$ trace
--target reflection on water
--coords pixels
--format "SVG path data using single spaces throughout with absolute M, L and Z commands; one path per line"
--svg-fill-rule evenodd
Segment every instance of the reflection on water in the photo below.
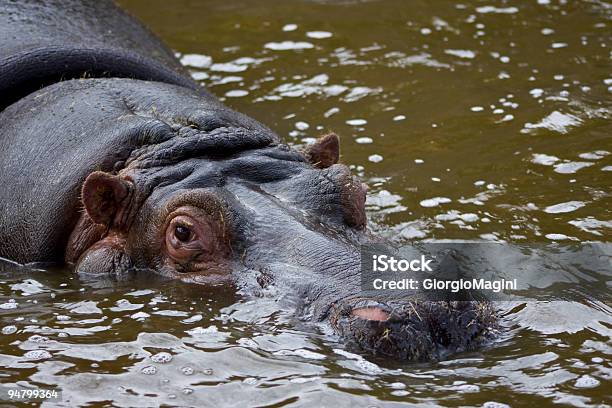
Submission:
M 187 1 L 122 2 L 173 47 L 193 77 L 211 89 L 229 105 L 266 123 L 291 144 L 309 143 L 319 134 L 333 129 L 343 137 L 342 160 L 369 182 L 370 190 L 367 205 L 376 229 L 401 243 L 417 239 L 479 239 L 518 242 L 609 240 L 612 157 L 610 141 L 610 7 L 603 2 L 437 2 L 388 0 L 364 2 L 295 1 L 262 3 L 254 0 L 197 2 Z M 295 321 L 272 300 L 243 300 L 226 291 L 151 281 L 146 276 L 124 283 L 80 281 L 66 271 L 29 271 L 5 264 L 0 275 L 0 383 L 62 388 L 67 406 L 104 401 L 120 406 L 152 405 L 259 406 L 300 404 L 350 406 L 390 406 L 396 403 L 493 406 L 559 403 L 583 406 L 609 402 L 611 312 L 608 305 L 587 296 L 580 302 L 531 302 L 515 305 L 499 305 L 504 327 L 501 338 L 479 352 L 454 356 L 451 360 L 426 364 L 405 364 L 364 358 L 343 349 L 330 334 Z M 588 277 L 573 275 L 578 284 Z

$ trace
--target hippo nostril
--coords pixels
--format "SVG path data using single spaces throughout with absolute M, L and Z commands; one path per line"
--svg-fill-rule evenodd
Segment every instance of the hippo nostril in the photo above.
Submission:
M 389 317 L 390 314 L 378 307 L 360 307 L 362 308 L 353 309 L 352 312 L 353 315 L 362 319 L 373 321 L 386 321 Z

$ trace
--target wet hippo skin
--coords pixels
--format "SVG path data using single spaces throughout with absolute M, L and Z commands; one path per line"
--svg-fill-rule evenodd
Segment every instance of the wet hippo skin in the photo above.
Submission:
M 109 2 L 0 2 L 0 203 L 0 256 L 21 263 L 69 264 L 78 274 L 122 279 L 130 270 L 203 285 L 232 284 L 246 296 L 268 293 L 290 294 L 300 317 L 330 325 L 346 342 L 373 353 L 404 359 L 431 359 L 448 352 L 475 348 L 490 335 L 495 319 L 489 305 L 477 302 L 435 302 L 419 297 L 408 299 L 361 291 L 359 275 L 361 244 L 380 241 L 368 231 L 364 202 L 367 188 L 339 160 L 339 143 L 336 134 L 327 134 L 302 152 L 283 144 L 270 128 L 227 107 L 189 78 L 168 49 L 133 18 Z

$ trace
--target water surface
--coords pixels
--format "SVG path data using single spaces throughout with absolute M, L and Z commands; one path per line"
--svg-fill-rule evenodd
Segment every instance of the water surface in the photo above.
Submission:
M 611 5 L 601 1 L 564 2 L 543 0 L 526 2 L 374 1 L 120 1 L 172 46 L 192 75 L 232 107 L 269 125 L 288 143 L 302 145 L 331 130 L 342 136 L 342 159 L 368 182 L 370 189 L 367 205 L 374 229 L 402 244 L 417 239 L 461 239 L 531 243 L 609 241 L 612 225 L 610 191 L 612 178 L 610 36 Z M 254 303 L 235 296 L 231 291 L 157 282 L 142 276 L 126 282 L 85 282 L 65 271 L 29 271 L 5 264 L 0 275 L 0 382 L 63 389 L 66 407 L 80 404 L 129 406 L 150 405 L 238 406 L 380 406 L 408 403 L 426 406 L 538 406 L 551 403 L 587 406 L 610 404 L 612 314 L 608 303 L 587 297 L 573 302 L 529 302 L 511 307 L 499 305 L 504 329 L 496 342 L 477 352 L 458 355 L 441 362 L 410 364 L 368 359 L 343 348 L 328 332 L 295 322 L 288 311 L 280 310 L 273 300 Z M 578 286 L 591 277 L 578 274 L 572 277 Z M 609 285 L 611 276 L 597 277 Z

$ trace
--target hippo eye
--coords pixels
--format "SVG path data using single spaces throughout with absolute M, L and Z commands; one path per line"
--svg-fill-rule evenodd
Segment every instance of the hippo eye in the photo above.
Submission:
M 185 243 L 190 241 L 193 235 L 193 234 L 191 230 L 188 226 L 181 225 L 179 224 L 175 226 L 174 231 L 174 236 L 180 241 Z
M 187 207 L 181 207 L 168 223 L 165 232 L 165 253 L 173 260 L 181 264 L 185 264 L 197 262 L 210 258 L 214 253 L 218 252 L 219 242 L 219 229 L 217 225 L 217 220 L 205 214 L 198 212 Z

